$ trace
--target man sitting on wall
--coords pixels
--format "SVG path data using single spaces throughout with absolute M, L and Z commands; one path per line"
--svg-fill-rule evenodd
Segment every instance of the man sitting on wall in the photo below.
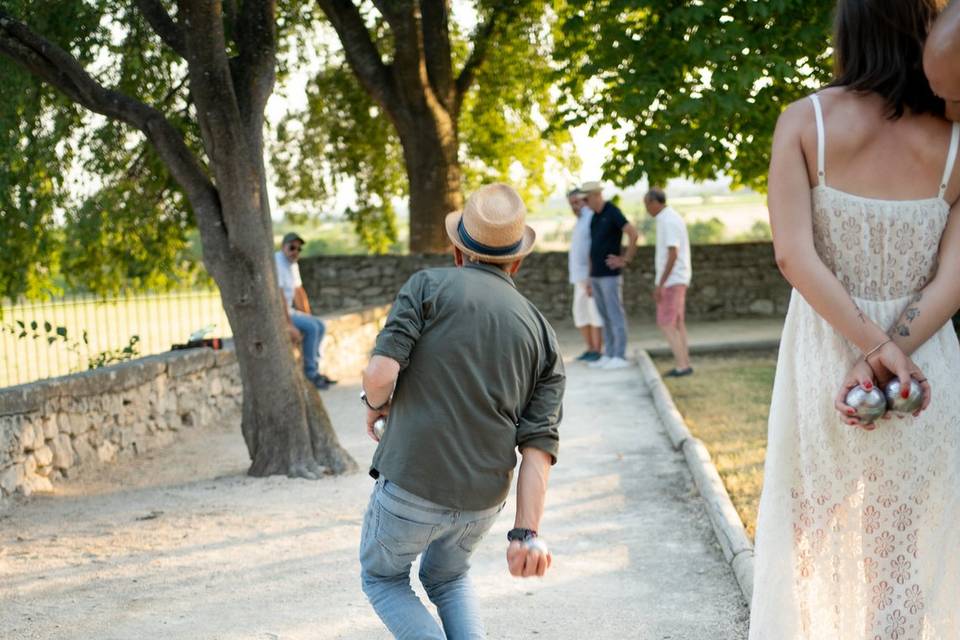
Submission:
M 319 348 L 325 332 L 325 326 L 321 320 L 311 314 L 310 304 L 300 276 L 298 261 L 305 241 L 295 232 L 289 232 L 283 238 L 281 249 L 275 253 L 276 268 L 280 287 L 285 299 L 285 308 L 290 325 L 291 336 L 302 343 L 304 374 L 319 390 L 324 390 L 336 382 L 319 372 Z

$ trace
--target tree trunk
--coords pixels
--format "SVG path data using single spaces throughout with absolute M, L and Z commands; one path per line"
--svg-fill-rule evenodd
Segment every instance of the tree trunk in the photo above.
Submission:
M 341 447 L 317 390 L 304 377 L 301 366 L 294 358 L 274 269 L 271 247 L 265 240 L 263 250 L 255 256 L 247 256 L 234 249 L 215 257 L 205 255 L 205 260 L 220 288 L 223 302 L 234 336 L 243 389 L 242 431 L 252 463 L 248 474 L 259 477 L 278 474 L 316 479 L 325 473 L 339 474 L 356 470 L 357 465 L 347 451 Z
M 448 213 L 462 208 L 461 174 L 458 157 L 458 142 L 456 129 L 449 117 L 438 117 L 430 112 L 397 124 L 403 150 L 409 183 L 410 201 L 410 252 L 415 253 L 443 253 L 449 251 L 451 246 L 444 229 L 444 219 Z

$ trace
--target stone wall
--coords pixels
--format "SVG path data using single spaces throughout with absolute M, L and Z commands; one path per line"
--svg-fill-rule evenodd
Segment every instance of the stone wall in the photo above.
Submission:
M 199 349 L 169 352 L 91 371 L 18 386 L 0 389 L 0 509 L 8 502 L 9 495 L 51 491 L 55 482 L 78 472 L 170 444 L 182 430 L 215 425 L 234 425 L 239 439 L 242 389 L 235 352 L 229 342 L 222 350 Z M 355 311 L 324 315 L 328 336 L 324 339 L 322 369 L 333 379 L 357 377 L 362 369 L 388 311 L 387 305 Z
M 693 320 L 715 320 L 744 317 L 774 317 L 785 315 L 790 288 L 777 269 L 771 243 L 718 244 L 692 246 L 694 277 L 688 296 L 688 317 Z M 407 256 L 332 256 L 303 259 L 300 268 L 307 292 L 314 308 L 326 311 L 344 307 L 390 303 L 406 279 L 417 270 L 428 267 L 453 265 L 449 255 L 411 255 Z M 518 288 L 552 321 L 569 320 L 572 291 L 567 281 L 567 254 L 558 252 L 530 254 L 517 277 Z M 653 247 L 640 247 L 636 258 L 625 274 L 624 295 L 625 305 L 631 318 L 648 320 L 655 315 L 652 301 L 653 265 Z

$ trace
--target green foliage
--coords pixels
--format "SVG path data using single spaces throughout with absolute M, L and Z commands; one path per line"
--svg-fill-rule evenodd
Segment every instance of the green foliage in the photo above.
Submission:
M 772 231 L 769 223 L 765 221 L 759 220 L 752 225 L 751 229 L 735 236 L 734 240 L 738 242 L 759 242 L 772 240 Z
M 718 218 L 714 217 L 707 220 L 700 220 L 687 224 L 688 237 L 691 244 L 713 244 L 722 242 L 726 234 L 726 225 Z
M 734 186 L 764 187 L 774 124 L 784 106 L 810 93 L 829 79 L 829 31 L 834 0 L 687 0 L 565 0 L 559 4 L 559 25 L 555 55 L 564 72 L 557 76 L 566 101 L 556 126 L 565 127 L 588 123 L 596 130 L 604 123 L 627 130 L 623 138 L 613 144 L 612 157 L 605 165 L 605 178 L 623 184 L 634 184 L 646 176 L 653 184 L 664 184 L 669 177 L 684 176 L 700 180 L 713 178 L 722 173 L 733 178 Z
M 490 49 L 486 63 L 481 67 L 473 87 L 466 97 L 460 121 L 461 156 L 465 190 L 469 193 L 486 183 L 503 180 L 514 186 L 527 203 L 542 201 L 550 194 L 545 171 L 553 161 L 575 174 L 579 168 L 579 158 L 574 155 L 568 130 L 549 127 L 549 122 L 558 118 L 557 106 L 552 92 L 554 69 L 551 65 L 552 40 L 549 21 L 541 3 L 533 3 L 519 12 Z
M 140 340 L 139 335 L 133 335 L 124 347 L 117 349 L 103 351 L 88 359 L 88 370 L 100 368 L 139 357 L 140 353 L 138 344 Z
M 347 215 L 365 246 L 373 253 L 384 253 L 397 238 L 397 223 L 390 197 L 404 197 L 407 187 L 401 148 L 392 126 L 358 83 L 345 62 L 331 60 L 314 77 L 308 88 L 306 111 L 288 115 L 278 126 L 272 150 L 272 164 L 276 173 L 280 205 L 290 210 L 294 217 L 319 213 L 315 208 L 331 206 L 338 189 L 343 189 L 352 177 L 358 197 L 357 203 L 348 210 Z
M 172 178 L 139 132 L 85 111 L 8 60 L 0 66 L 0 149 L 0 252 L 0 297 L 43 297 L 59 291 L 63 286 L 105 294 L 124 288 L 167 288 L 196 278 L 200 267 L 189 255 L 189 237 L 194 224 L 189 207 Z M 189 145 L 199 151 L 198 132 L 189 115 L 190 103 L 185 84 L 185 68 L 149 29 L 131 3 L 116 0 L 55 2 L 0 1 L 3 9 L 26 21 L 32 29 L 65 48 L 106 83 L 163 111 L 184 133 Z
M 0 324 L 0 333 L 8 333 L 21 340 L 41 340 L 49 346 L 55 343 L 62 343 L 77 359 L 81 359 L 89 342 L 88 332 L 84 330 L 79 337 L 74 337 L 68 330 L 66 326 L 55 326 L 51 322 L 34 320 L 30 321 L 17 320 L 12 324 Z M 140 339 L 139 335 L 133 335 L 125 346 L 117 349 L 101 351 L 87 358 L 87 370 L 100 368 L 116 363 L 136 358 L 140 356 L 139 345 Z
M 48 321 L 34 321 L 17 320 L 12 324 L 6 324 L 0 325 L 0 333 L 8 333 L 20 339 L 44 340 L 49 345 L 60 340 L 70 348 L 78 349 L 82 345 L 88 344 L 88 335 L 85 330 L 78 341 L 68 337 L 68 332 L 66 326 L 55 326 Z

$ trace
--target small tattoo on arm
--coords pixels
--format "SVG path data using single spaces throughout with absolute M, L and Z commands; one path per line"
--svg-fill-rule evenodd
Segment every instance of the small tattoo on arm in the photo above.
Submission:
M 909 337 L 910 333 L 909 329 L 906 325 L 901 323 L 895 328 L 895 332 L 902 337 Z
M 909 307 L 905 312 L 905 316 L 907 321 L 911 322 L 917 318 L 920 314 L 920 310 L 915 307 Z
M 866 324 L 866 319 L 862 311 L 859 307 L 859 306 L 855 305 L 855 307 L 857 311 L 858 318 L 860 319 L 861 323 Z

